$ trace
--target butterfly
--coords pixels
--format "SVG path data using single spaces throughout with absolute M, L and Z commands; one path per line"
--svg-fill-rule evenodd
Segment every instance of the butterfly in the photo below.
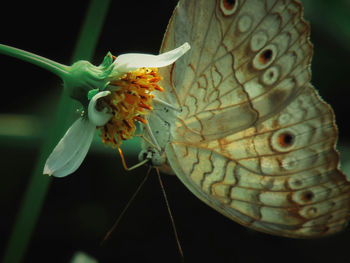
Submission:
M 155 96 L 168 104 L 154 102 L 154 110 L 147 115 L 147 124 L 143 128 L 142 134 L 145 139 L 142 146 L 141 159 L 152 153 L 152 163 L 166 173 L 174 173 L 195 196 L 214 209 L 241 225 L 270 234 L 295 238 L 323 237 L 338 232 L 345 228 L 349 218 L 350 185 L 345 176 L 339 168 L 339 154 L 335 148 L 337 133 L 333 110 L 319 95 L 310 82 L 311 76 L 310 66 L 313 48 L 309 40 L 309 25 L 302 17 L 302 4 L 294 0 L 181 0 L 171 18 L 161 46 L 161 53 L 171 50 L 187 41 L 191 46 L 191 51 L 171 66 L 158 69 L 163 78 L 161 84 L 165 92 L 155 92 Z

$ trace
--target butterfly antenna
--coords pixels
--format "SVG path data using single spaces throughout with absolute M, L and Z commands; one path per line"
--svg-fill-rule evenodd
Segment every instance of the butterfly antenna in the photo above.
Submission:
M 122 163 L 123 166 L 126 171 L 130 171 L 135 169 L 147 163 L 150 159 L 147 158 L 144 160 L 129 168 L 127 167 L 124 156 L 120 147 L 118 145 L 117 147 L 121 157 Z
M 172 214 L 168 200 L 163 183 L 161 178 L 160 173 L 158 168 L 155 168 L 155 169 L 157 173 L 161 188 L 166 204 L 171 222 L 174 233 L 176 240 L 179 252 L 182 262 L 184 262 L 184 257 L 183 252 L 178 235 L 176 228 L 175 222 Z
M 140 191 L 144 184 L 147 180 L 148 178 L 152 167 L 149 167 L 149 168 L 144 178 L 128 202 L 119 216 L 116 220 L 112 227 L 110 229 L 106 234 L 102 241 L 101 240 L 100 246 L 102 246 L 105 242 L 109 238 L 111 234 L 118 225 L 122 218 L 125 213 L 129 207 L 130 205 L 134 200 L 137 195 Z

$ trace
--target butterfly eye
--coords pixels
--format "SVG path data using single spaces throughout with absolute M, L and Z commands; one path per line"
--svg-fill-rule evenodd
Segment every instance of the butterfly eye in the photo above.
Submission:
M 236 10 L 238 6 L 238 0 L 222 0 L 220 3 L 220 8 L 223 13 L 223 15 L 228 16 L 233 14 Z

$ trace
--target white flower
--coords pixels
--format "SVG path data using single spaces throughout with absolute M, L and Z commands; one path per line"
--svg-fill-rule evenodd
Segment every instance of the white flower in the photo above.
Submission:
M 97 100 L 111 93 L 108 91 L 103 91 L 96 94 L 90 101 L 88 109 L 88 116 L 83 116 L 76 120 L 63 137 L 54 149 L 48 158 L 44 167 L 43 174 L 53 175 L 56 177 L 63 177 L 77 170 L 85 157 L 91 144 L 97 126 L 102 126 L 107 123 L 111 116 L 111 114 L 107 113 L 105 108 L 100 112 L 96 110 L 96 106 Z
M 175 49 L 165 53 L 159 55 L 141 54 L 133 53 L 125 54 L 118 56 L 115 62 L 114 70 L 123 74 L 127 72 L 136 70 L 143 67 L 150 68 L 155 67 L 153 68 L 158 68 L 167 66 L 173 63 L 183 55 L 190 49 L 190 45 L 188 43 L 184 43 L 183 45 Z
M 98 100 L 110 94 L 110 91 L 103 90 L 109 83 L 111 79 L 117 79 L 126 73 L 136 70 L 143 67 L 152 68 L 164 67 L 172 64 L 190 49 L 189 43 L 186 43 L 181 46 L 171 51 L 159 55 L 137 54 L 124 54 L 111 61 L 111 54 L 107 55 L 103 63 L 98 67 L 93 66 L 89 63 L 85 61 L 80 61 L 74 64 L 69 68 L 67 76 L 63 77 L 65 84 L 71 91 L 71 97 L 80 100 L 84 106 L 88 103 L 87 110 L 87 115 L 83 116 L 73 123 L 64 136 L 57 145 L 46 161 L 43 173 L 59 177 L 67 176 L 77 170 L 83 161 L 90 147 L 97 126 L 104 126 L 112 116 L 108 111 L 108 107 L 103 108 L 100 112 L 98 109 L 104 104 L 98 105 Z M 92 99 L 88 98 L 88 94 L 93 94 Z M 85 98 L 80 95 L 85 93 Z

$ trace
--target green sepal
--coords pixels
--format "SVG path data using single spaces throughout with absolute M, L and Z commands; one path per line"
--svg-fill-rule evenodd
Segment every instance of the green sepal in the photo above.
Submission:
M 110 53 L 112 52 L 108 52 L 106 56 L 105 55 L 103 62 L 98 66 L 101 68 L 108 69 L 112 64 L 114 60 L 113 59 L 113 55 Z
M 114 67 L 113 62 L 114 62 L 112 54 L 108 52 L 103 61 L 99 66 L 93 66 L 90 62 L 86 61 L 78 61 L 71 66 L 69 70 L 69 75 L 64 79 L 64 83 L 70 94 L 70 97 L 77 100 L 81 102 L 85 108 L 88 104 L 90 99 L 100 91 L 104 91 L 109 84 L 109 78 L 112 72 Z
M 89 91 L 87 96 L 89 101 L 90 100 L 99 92 L 99 91 L 98 87 L 97 89 L 93 89 Z

